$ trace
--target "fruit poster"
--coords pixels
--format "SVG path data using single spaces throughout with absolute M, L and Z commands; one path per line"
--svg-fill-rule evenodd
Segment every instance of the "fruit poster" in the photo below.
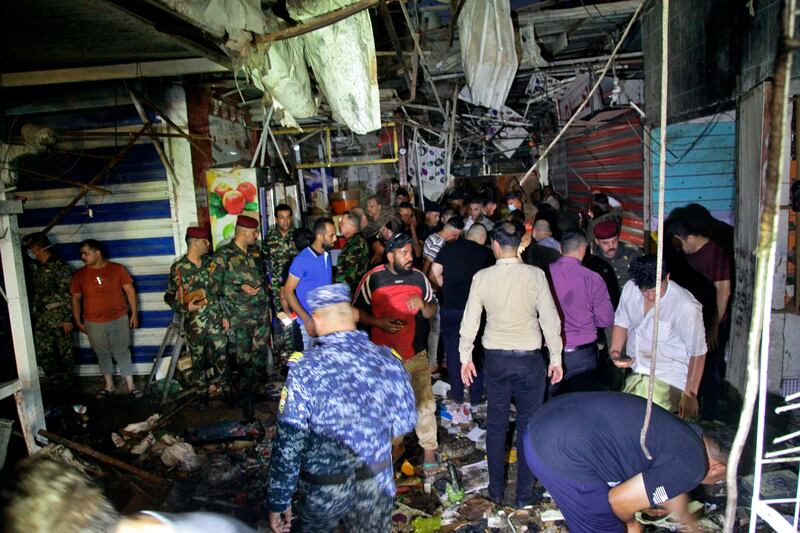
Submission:
M 257 180 L 257 169 L 251 168 L 240 168 L 238 169 L 211 169 L 206 172 L 206 180 L 213 247 L 215 249 L 233 239 L 237 216 L 246 215 L 259 220 L 259 214 Z

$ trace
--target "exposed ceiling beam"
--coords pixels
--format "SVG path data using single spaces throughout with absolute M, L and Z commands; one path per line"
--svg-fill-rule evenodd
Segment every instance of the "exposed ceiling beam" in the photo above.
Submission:
M 108 4 L 112 5 L 129 15 L 152 27 L 163 34 L 170 37 L 177 43 L 187 49 L 222 65 L 229 66 L 232 62 L 220 46 L 218 40 L 211 34 L 185 20 L 163 6 L 151 0 L 103 0 Z
M 132 79 L 144 77 L 164 77 L 216 72 L 227 72 L 228 68 L 206 58 L 172 60 L 136 63 L 90 67 L 84 67 L 27 72 L 5 73 L 0 74 L 0 85 L 6 88 L 13 87 L 35 86 L 93 81 L 99 81 L 121 79 Z

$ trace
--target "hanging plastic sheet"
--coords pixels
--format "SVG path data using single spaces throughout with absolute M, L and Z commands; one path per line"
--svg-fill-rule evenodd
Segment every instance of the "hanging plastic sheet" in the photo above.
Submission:
M 466 78 L 473 100 L 476 104 L 495 109 L 501 109 L 507 97 L 517 71 L 518 61 L 515 45 L 515 34 L 511 18 L 509 0 L 466 0 L 458 20 L 459 35 L 462 61 Z
M 330 105 L 333 119 L 358 134 L 363 134 L 380 128 L 380 98 L 377 77 L 377 61 L 372 27 L 368 12 L 365 10 L 329 26 L 321 28 L 300 37 L 304 45 L 306 61 L 313 70 L 321 89 Z M 287 8 L 292 18 L 301 22 L 353 4 L 356 0 L 287 0 Z
M 317 113 L 317 103 L 312 92 L 308 72 L 304 58 L 303 42 L 299 37 L 263 44 L 249 51 L 245 59 L 244 67 L 252 79 L 255 86 L 271 95 L 273 107 L 277 110 L 276 117 L 284 127 L 298 127 L 296 119 L 312 117 Z M 273 14 L 267 14 L 268 31 L 274 31 L 285 26 L 283 22 L 279 22 Z
M 440 199 L 444 192 L 446 183 L 445 166 L 445 149 L 429 146 L 422 138 L 408 143 L 408 171 L 409 181 L 413 183 L 418 179 L 426 198 L 436 201 Z

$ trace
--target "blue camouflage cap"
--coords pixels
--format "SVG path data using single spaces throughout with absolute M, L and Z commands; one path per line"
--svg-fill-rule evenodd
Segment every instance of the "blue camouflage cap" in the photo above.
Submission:
M 312 313 L 323 307 L 341 303 L 350 303 L 351 299 L 349 285 L 342 283 L 326 285 L 314 289 L 309 292 L 307 296 L 307 302 Z

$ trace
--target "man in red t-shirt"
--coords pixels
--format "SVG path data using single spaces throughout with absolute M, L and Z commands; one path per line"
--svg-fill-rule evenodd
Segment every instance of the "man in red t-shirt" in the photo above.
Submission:
M 427 342 L 429 319 L 436 313 L 437 307 L 435 296 L 429 281 L 423 273 L 412 266 L 414 257 L 412 240 L 405 234 L 400 233 L 393 236 L 386 244 L 387 264 L 379 266 L 369 271 L 360 282 L 354 298 L 354 304 L 359 311 L 359 322 L 370 327 L 370 338 L 372 342 L 390 347 L 403 359 L 405 368 L 409 372 L 415 397 L 418 418 L 416 430 L 420 445 L 424 450 L 424 465 L 433 466 L 436 461 L 435 453 L 438 446 L 435 413 L 435 402 L 431 387 L 431 377 L 427 359 Z M 399 453 L 402 443 L 402 437 L 394 442 L 393 456 Z
M 122 265 L 106 260 L 103 254 L 101 244 L 92 238 L 82 242 L 80 246 L 81 259 L 86 266 L 77 271 L 73 276 L 71 287 L 72 299 L 72 311 L 74 322 L 79 330 L 88 336 L 90 344 L 97 357 L 99 365 L 105 381 L 105 387 L 96 394 L 97 399 L 104 398 L 114 391 L 112 358 L 117 364 L 132 397 L 141 398 L 142 392 L 134 387 L 132 375 L 133 369 L 130 350 L 131 338 L 130 330 L 138 327 L 137 305 L 136 294 L 131 276 Z
M 711 325 L 707 334 L 708 353 L 700 393 L 703 398 L 703 418 L 712 418 L 716 416 L 717 403 L 720 397 L 724 374 L 724 352 L 730 328 L 729 305 L 732 292 L 732 278 L 730 257 L 722 246 L 709 237 L 710 231 L 709 225 L 710 213 L 707 218 L 700 217 L 676 208 L 670 215 L 668 221 L 668 232 L 679 240 L 687 262 L 690 266 L 714 285 L 716 292 L 716 304 Z

